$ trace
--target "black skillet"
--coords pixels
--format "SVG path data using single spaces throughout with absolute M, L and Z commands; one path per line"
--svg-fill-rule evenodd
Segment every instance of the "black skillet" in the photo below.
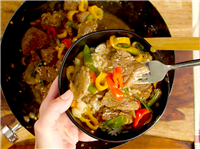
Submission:
M 15 13 L 11 19 L 12 23 L 8 24 L 3 36 L 1 44 L 1 55 L 2 63 L 1 84 L 4 96 L 11 110 L 19 122 L 29 131 L 34 134 L 33 124 L 36 121 L 32 120 L 28 123 L 24 121 L 23 116 L 28 115 L 30 112 L 37 113 L 40 105 L 33 99 L 33 95 L 29 87 L 26 83 L 22 81 L 22 73 L 25 71 L 26 67 L 21 65 L 20 59 L 23 55 L 21 52 L 21 40 L 24 34 L 30 27 L 30 22 L 38 19 L 41 14 L 45 12 L 50 11 L 59 10 L 62 6 L 62 2 L 57 2 L 52 5 L 53 2 L 37 1 L 38 2 L 30 1 L 25 1 L 21 6 Z M 170 37 L 169 31 L 165 23 L 159 13 L 151 3 L 147 1 L 131 1 L 127 2 L 123 1 L 119 2 L 95 1 L 89 1 L 90 5 L 96 4 L 98 7 L 103 6 L 103 11 L 113 14 L 119 18 L 123 21 L 132 29 L 139 35 L 143 37 Z M 107 143 L 100 141 L 90 143 L 84 143 L 84 147 L 82 147 L 82 142 L 77 143 L 77 148 L 112 148 L 119 145 L 123 143 Z M 174 51 L 161 51 L 154 56 L 159 56 L 160 60 L 167 64 L 174 64 L 175 60 Z M 174 71 L 169 72 L 169 92 L 166 93 L 167 97 L 169 95 L 172 87 L 174 76 Z

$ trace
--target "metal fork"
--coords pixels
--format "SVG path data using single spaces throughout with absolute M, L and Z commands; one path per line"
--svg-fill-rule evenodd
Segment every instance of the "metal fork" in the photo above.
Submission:
M 136 84 L 147 84 L 162 81 L 166 74 L 169 70 L 182 68 L 191 67 L 195 66 L 200 65 L 200 59 L 196 59 L 196 60 L 187 61 L 179 63 L 172 65 L 166 65 L 162 63 L 161 62 L 156 60 L 144 63 L 147 67 L 149 69 L 149 73 L 143 75 L 140 79 L 133 83 Z

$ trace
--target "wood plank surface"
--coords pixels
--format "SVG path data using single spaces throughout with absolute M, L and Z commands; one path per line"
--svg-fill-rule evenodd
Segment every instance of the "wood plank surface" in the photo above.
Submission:
M 167 108 L 164 114 L 159 122 L 149 131 L 144 135 L 125 144 L 116 148 L 117 149 L 142 148 L 163 148 L 161 149 L 168 148 L 191 149 L 193 145 L 194 137 L 194 121 L 193 88 L 193 73 L 192 68 L 187 68 L 183 69 L 180 69 L 176 71 L 174 86 L 170 96 Z M 192 5 L 191 1 L 170 1 L 164 0 L 160 1 L 156 0 L 151 0 L 152 3 L 157 9 L 161 14 L 165 21 L 168 26 L 171 33 L 172 37 L 192 37 Z M 21 4 L 23 2 L 17 1 L 1 1 L 1 38 L 6 26 L 14 12 Z M 15 149 L 19 148 L 21 149 L 34 148 L 34 136 L 31 136 L 29 132 L 26 129 L 22 128 L 16 134 L 21 138 L 9 149 Z M 10 110 L 6 105 L 5 100 L 1 106 L 1 117 L 8 118 L 5 123 L 1 121 L 1 126 L 7 123 L 11 122 L 12 124 L 17 122 L 13 118 Z M 184 52 L 176 52 L 176 62 L 184 61 L 192 59 L 192 52 L 188 51 Z

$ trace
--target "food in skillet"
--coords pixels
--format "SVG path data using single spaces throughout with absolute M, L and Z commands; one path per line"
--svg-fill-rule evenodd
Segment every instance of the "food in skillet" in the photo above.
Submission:
M 153 111 L 151 110 L 151 106 L 155 103 L 162 94 L 161 90 L 157 86 L 157 84 L 148 84 L 138 85 L 133 83 L 137 80 L 144 74 L 148 72 L 148 68 L 142 63 L 152 60 L 152 56 L 147 52 L 144 51 L 144 47 L 136 41 L 132 43 L 131 42 L 129 37 L 117 37 L 113 35 L 104 43 L 102 43 L 96 47 L 89 47 L 85 44 L 83 51 L 76 56 L 73 62 L 74 64 L 67 67 L 66 72 L 67 77 L 70 82 L 69 87 L 74 94 L 74 99 L 71 106 L 72 114 L 83 122 L 93 131 L 99 129 L 106 131 L 111 135 L 115 135 L 123 130 L 136 129 L 134 130 L 140 129 L 143 125 L 148 124 L 151 120 Z
M 22 52 L 24 56 L 21 60 L 21 62 L 26 68 L 22 76 L 23 80 L 29 85 L 34 95 L 34 99 L 40 104 L 45 97 L 52 82 L 58 74 L 61 63 L 64 56 L 66 52 L 74 41 L 84 35 L 98 30 L 110 28 L 114 29 L 117 28 L 123 28 L 128 29 L 127 25 L 120 20 L 116 17 L 110 14 L 102 12 L 104 11 L 95 5 L 89 6 L 87 1 L 63 1 L 63 9 L 56 11 L 43 13 L 38 19 L 30 23 L 32 27 L 27 31 L 22 39 L 21 48 Z M 116 23 L 110 23 L 106 20 L 112 20 Z M 55 5 L 55 1 L 48 4 L 51 5 Z

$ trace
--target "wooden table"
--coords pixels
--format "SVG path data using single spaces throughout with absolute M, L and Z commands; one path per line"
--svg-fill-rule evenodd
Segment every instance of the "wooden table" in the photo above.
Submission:
M 174 85 L 168 104 L 166 111 L 159 122 L 149 131 L 144 135 L 125 144 L 116 148 L 117 149 L 142 148 L 150 149 L 151 148 L 174 148 L 189 149 L 193 148 L 194 136 L 194 121 L 193 82 L 193 68 L 187 68 L 185 69 L 181 69 L 176 71 Z M 169 1 L 165 0 L 159 1 L 155 1 L 151 0 L 152 4 L 156 7 L 164 19 L 170 30 L 172 37 L 192 37 L 192 1 Z M 18 1 L 5 1 L 1 3 L 1 37 L 4 30 L 10 18 L 22 2 Z M 20 139 L 9 149 L 23 148 L 25 149 L 30 148 L 34 148 L 34 136 L 29 133 L 26 129 L 22 128 L 16 133 Z M 3 98 L 2 97 L 1 104 L 1 126 L 16 123 L 15 119 Z M 176 52 L 176 62 L 184 61 L 192 59 L 192 54 L 191 50 L 186 52 Z

